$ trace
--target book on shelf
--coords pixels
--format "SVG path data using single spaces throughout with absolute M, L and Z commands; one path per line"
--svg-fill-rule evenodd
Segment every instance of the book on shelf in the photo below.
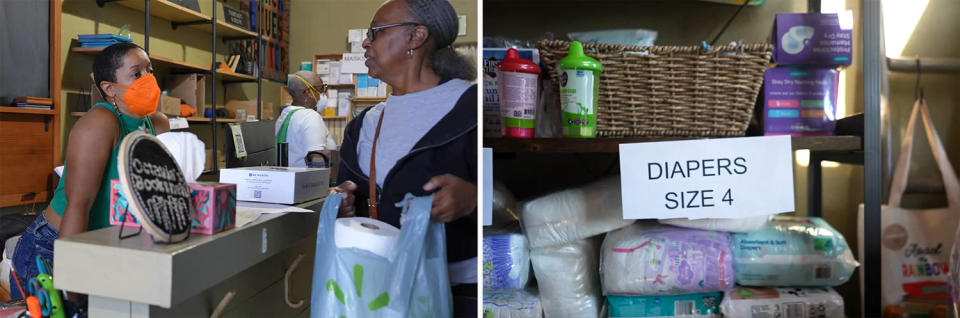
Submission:
M 49 105 L 42 105 L 26 104 L 16 103 L 15 106 L 20 108 L 39 109 L 49 110 L 53 107 Z
M 14 103 L 19 104 L 45 105 L 49 106 L 52 105 L 52 99 L 48 98 L 40 97 L 22 96 L 24 97 L 17 97 L 14 99 Z

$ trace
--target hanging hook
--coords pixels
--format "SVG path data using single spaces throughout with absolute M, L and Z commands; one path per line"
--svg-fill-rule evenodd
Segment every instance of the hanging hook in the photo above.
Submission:
M 917 100 L 924 99 L 924 91 L 921 85 L 921 80 L 922 70 L 920 56 L 918 55 L 916 59 L 916 66 L 917 76 L 915 86 L 915 99 Z

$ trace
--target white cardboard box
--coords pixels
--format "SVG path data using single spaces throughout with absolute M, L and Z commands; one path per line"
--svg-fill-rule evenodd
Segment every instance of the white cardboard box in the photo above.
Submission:
M 366 51 L 365 50 L 362 45 L 362 42 L 350 42 L 351 52 L 352 53 L 363 53 Z
M 356 42 L 363 41 L 364 37 L 365 30 L 363 29 L 349 29 L 348 32 L 348 42 Z
M 237 185 L 237 200 L 284 204 L 293 204 L 323 197 L 328 193 L 330 172 L 329 168 L 304 168 L 261 166 L 239 168 L 221 169 L 219 182 L 224 183 L 232 183 Z
M 379 84 L 377 94 L 378 97 L 386 97 L 387 95 L 387 85 L 386 83 L 381 81 Z

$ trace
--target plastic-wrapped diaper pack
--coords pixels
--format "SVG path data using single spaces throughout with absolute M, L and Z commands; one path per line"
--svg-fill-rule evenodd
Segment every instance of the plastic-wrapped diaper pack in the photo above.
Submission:
M 729 233 L 689 229 L 663 225 L 651 222 L 635 224 L 608 234 L 603 242 L 601 264 L 602 284 L 605 295 L 665 295 L 720 291 L 734 287 L 734 273 L 732 253 L 730 249 L 730 238 Z
M 720 318 L 720 303 L 723 297 L 723 292 L 713 292 L 709 293 L 701 293 L 677 295 L 639 296 L 628 296 L 608 295 L 606 301 L 611 317 L 667 317 L 688 316 Z
M 845 283 L 859 264 L 854 258 L 843 236 L 822 219 L 814 217 L 809 218 L 778 216 L 773 219 L 763 230 L 733 235 L 734 264 L 737 284 L 747 286 L 836 286 Z
M 535 249 L 531 250 L 531 259 L 538 284 L 545 317 L 556 318 L 570 317 L 583 318 L 598 317 L 601 305 L 600 286 L 598 274 L 598 243 L 596 239 L 586 239 L 551 247 Z
M 484 289 L 493 291 L 500 290 L 521 289 L 526 286 L 529 278 L 530 264 L 530 257 L 528 245 L 526 239 L 522 234 L 507 234 L 485 235 L 483 239 L 483 271 Z
M 601 234 L 632 224 L 635 220 L 624 220 L 622 216 L 620 178 L 616 176 L 607 178 L 581 187 L 565 190 L 547 195 L 522 204 L 521 213 L 523 226 L 531 247 L 535 248 L 558 245 L 583 239 Z
M 484 291 L 483 300 L 483 318 L 541 318 L 543 314 L 540 297 L 536 294 L 526 290 L 505 290 L 503 291 Z
M 831 318 L 845 318 L 843 298 L 831 288 L 759 288 L 739 287 L 726 292 L 720 306 L 724 317 L 763 318 L 771 317 L 798 318 L 814 317 Z
M 684 218 L 666 219 L 657 220 L 661 223 L 680 227 L 713 231 L 730 232 L 739 233 L 756 231 L 762 229 L 771 219 L 771 215 L 758 216 L 734 219 L 716 219 L 710 218 L 693 220 Z

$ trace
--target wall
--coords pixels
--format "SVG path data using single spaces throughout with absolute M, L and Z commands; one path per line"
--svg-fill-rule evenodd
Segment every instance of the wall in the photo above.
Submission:
M 333 54 L 349 52 L 347 34 L 349 29 L 364 29 L 369 27 L 371 19 L 383 1 L 379 0 L 292 0 L 291 22 L 290 65 L 291 70 L 299 70 L 301 61 L 312 61 L 314 54 Z M 450 0 L 458 14 L 467 16 L 467 35 L 459 37 L 455 43 L 476 43 L 478 34 L 477 23 L 477 0 Z

